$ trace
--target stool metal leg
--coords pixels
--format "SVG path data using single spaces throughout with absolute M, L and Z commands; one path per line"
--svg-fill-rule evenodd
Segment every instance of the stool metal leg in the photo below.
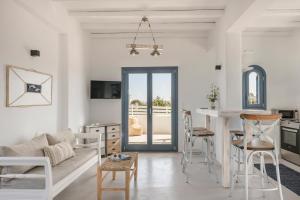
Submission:
M 249 180 L 248 163 L 248 156 L 246 153 L 245 157 L 246 155 L 245 162 L 245 200 L 248 200 L 249 198 L 249 185 L 247 184 L 249 184 L 248 180 L 249 182 L 248 178 Z
M 264 164 L 265 166 L 264 159 L 264 154 L 262 153 L 260 153 L 260 164 L 261 180 L 261 186 L 263 190 L 265 188 L 264 180 L 265 174 L 265 168 Z M 263 191 L 263 198 L 265 198 L 265 192 Z
M 207 150 L 206 155 L 207 159 L 208 169 L 209 173 L 211 174 L 212 157 L 211 152 L 211 142 L 213 142 L 209 140 L 212 138 L 206 138 L 207 144 Z
M 189 134 L 185 133 L 184 143 L 184 147 L 183 149 L 181 162 L 182 168 L 182 172 L 185 174 L 186 178 L 186 183 L 190 182 L 189 181 L 189 177 L 186 171 L 188 164 L 190 164 L 191 160 L 191 156 L 192 150 L 191 145 L 192 147 L 191 141 L 192 143 L 191 136 L 190 138 Z
M 279 160 L 278 155 L 277 153 L 273 153 L 275 154 L 276 170 L 277 179 L 279 192 L 280 198 L 280 200 L 283 200 L 282 188 L 281 183 L 280 173 L 279 166 Z
M 232 153 L 231 158 L 231 164 L 232 168 L 231 173 L 231 186 L 230 190 L 229 197 L 232 197 L 233 192 L 235 187 L 235 183 L 239 182 L 238 181 L 238 175 L 240 172 L 240 166 L 239 164 L 237 170 L 236 167 L 236 163 L 235 165 L 236 160 L 235 160 L 237 155 L 236 154 L 238 151 L 238 156 L 240 156 L 240 149 L 237 148 L 233 146 L 231 148 L 233 147 L 233 151 L 231 151 L 235 153 Z M 240 162 L 240 157 L 236 158 L 238 159 L 238 165 Z

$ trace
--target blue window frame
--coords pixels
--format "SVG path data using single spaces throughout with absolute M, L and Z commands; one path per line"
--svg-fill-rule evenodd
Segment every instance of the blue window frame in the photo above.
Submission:
M 265 110 L 266 108 L 266 74 L 265 70 L 261 67 L 257 65 L 252 65 L 248 67 L 251 68 L 243 73 L 243 109 L 260 109 Z

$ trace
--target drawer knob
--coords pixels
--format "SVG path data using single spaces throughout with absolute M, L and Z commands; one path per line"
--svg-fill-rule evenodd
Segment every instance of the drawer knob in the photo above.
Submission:
M 112 130 L 115 130 L 115 128 L 112 128 Z
M 96 130 L 96 132 L 99 132 L 99 130 Z
M 115 144 L 117 142 L 112 142 L 112 144 Z
M 112 148 L 113 152 L 115 149 L 116 148 Z
M 112 135 L 112 137 L 115 137 L 115 135 Z

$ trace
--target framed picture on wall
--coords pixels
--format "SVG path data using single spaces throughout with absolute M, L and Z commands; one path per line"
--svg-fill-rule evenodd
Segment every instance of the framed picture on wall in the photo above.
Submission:
M 7 65 L 6 68 L 6 107 L 17 107 L 40 106 L 52 105 L 52 82 L 53 78 L 52 75 L 36 71 L 32 69 L 27 69 L 15 66 Z

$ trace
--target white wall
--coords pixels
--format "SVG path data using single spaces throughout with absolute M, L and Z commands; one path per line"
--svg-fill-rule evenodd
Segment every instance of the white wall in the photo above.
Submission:
M 2 0 L 0 3 L 0 25 L 1 29 L 0 40 L 0 128 L 1 132 L 0 137 L 0 145 L 9 145 L 23 140 L 32 138 L 37 132 L 54 132 L 59 129 L 69 127 L 77 130 L 79 126 L 87 120 L 88 112 L 88 101 L 87 90 L 88 86 L 85 74 L 85 59 L 82 53 L 84 45 L 83 35 L 78 24 L 67 16 L 67 12 L 59 4 L 49 0 L 42 1 L 38 0 Z M 21 67 L 32 68 L 38 71 L 49 73 L 53 75 L 53 105 L 49 106 L 45 106 L 22 108 L 11 108 L 5 107 L 5 64 L 9 64 Z M 30 57 L 29 49 L 39 49 L 41 52 L 41 56 L 37 58 Z M 67 109 L 65 105 L 69 105 Z
M 242 107 L 241 95 L 242 91 L 240 87 L 236 83 L 241 81 L 242 77 L 240 72 L 241 70 L 241 35 L 239 31 L 237 32 L 228 31 L 233 27 L 240 26 L 240 24 L 237 25 L 236 23 L 254 1 L 255 0 L 246 0 L 242 1 L 238 0 L 228 0 L 225 11 L 224 15 L 218 22 L 215 29 L 213 38 L 216 51 L 216 60 L 217 64 L 222 65 L 222 70 L 216 73 L 216 81 L 220 89 L 220 98 L 221 108 L 230 110 L 241 109 Z
M 284 62 L 288 65 L 292 64 L 294 66 L 295 62 L 293 61 L 299 57 L 297 53 L 298 51 L 296 43 L 297 39 L 293 38 L 286 38 L 286 41 L 278 40 L 273 37 L 256 40 L 247 41 L 242 36 L 242 30 L 244 29 L 257 17 L 272 3 L 272 0 L 259 1 L 257 0 L 247 0 L 243 1 L 235 0 L 229 0 L 226 6 L 225 13 L 224 15 L 217 24 L 217 28 L 215 31 L 215 37 L 216 55 L 217 63 L 222 65 L 224 69 L 216 74 L 216 78 L 221 90 L 221 108 L 229 110 L 242 109 L 242 65 L 246 62 L 263 62 L 266 64 L 275 65 L 270 72 L 269 77 L 272 77 L 268 83 L 271 87 L 268 93 L 269 99 L 275 99 L 270 101 L 268 108 L 280 106 L 288 103 L 288 101 L 294 101 L 297 97 L 293 98 L 294 100 L 285 100 L 287 99 L 286 95 L 281 96 L 277 100 L 278 95 L 277 91 L 284 90 L 283 94 L 290 90 L 297 90 L 295 82 L 294 71 L 295 73 L 295 67 L 287 66 L 288 70 L 284 71 L 281 79 L 287 78 L 291 72 L 291 79 L 282 84 L 277 82 L 279 79 L 278 75 L 279 75 L 282 68 L 276 67 Z M 257 49 L 256 55 L 249 56 L 247 61 L 244 60 L 243 53 L 243 49 L 247 48 L 247 45 Z M 289 106 L 294 106 L 296 102 L 294 102 Z M 263 47 L 260 46 L 260 42 L 263 42 Z M 262 41 L 266 39 L 269 41 Z M 277 89 L 272 89 L 272 87 Z
M 300 77 L 299 79 L 300 72 L 300 68 L 299 66 L 300 62 L 299 43 L 300 37 L 296 35 L 294 36 L 243 36 L 243 47 L 246 52 L 243 57 L 243 66 L 246 67 L 253 64 L 257 64 L 264 68 L 267 74 L 267 109 L 278 108 L 297 108 L 299 105 L 300 88 L 299 90 Z
M 121 67 L 135 67 L 158 66 L 179 66 L 178 78 L 179 86 L 179 110 L 183 108 L 189 109 L 195 112 L 196 108 L 209 106 L 205 97 L 214 78 L 215 55 L 213 49 L 207 50 L 207 39 L 158 39 L 159 43 L 164 44 L 164 54 L 159 57 L 153 57 L 149 55 L 150 51 L 141 51 L 139 56 L 129 56 L 128 51 L 125 47 L 126 43 L 131 43 L 130 39 L 105 39 L 94 38 L 91 42 L 91 50 L 92 54 L 90 74 L 90 80 L 121 80 Z M 90 109 L 90 122 L 121 122 L 121 100 L 91 100 Z M 194 112 L 194 124 L 203 124 L 203 120 Z M 181 120 L 182 122 L 181 113 L 179 113 L 179 138 L 180 142 L 182 132 Z M 143 41 L 148 44 L 151 40 Z

